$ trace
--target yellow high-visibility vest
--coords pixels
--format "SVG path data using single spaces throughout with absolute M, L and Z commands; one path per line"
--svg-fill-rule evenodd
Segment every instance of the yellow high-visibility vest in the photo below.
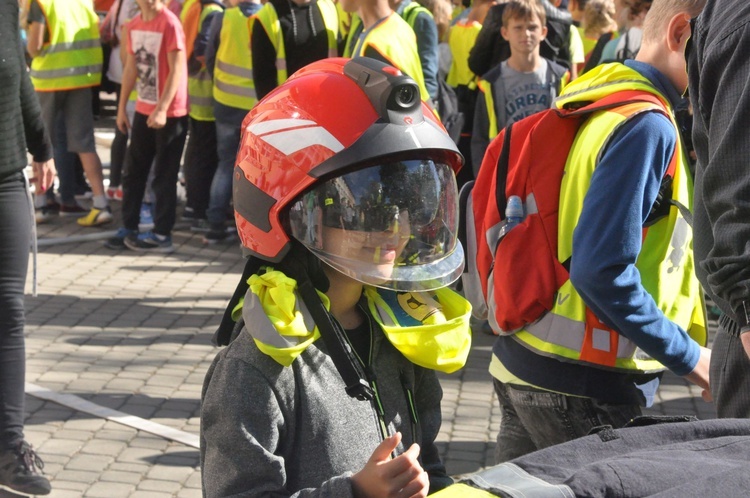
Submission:
M 37 0 L 46 19 L 49 42 L 44 45 L 39 55 L 32 60 L 30 76 L 36 91 L 48 92 L 90 87 L 98 85 L 101 79 L 103 57 L 98 26 L 98 18 L 90 1 L 82 0 L 67 0 L 63 2 L 48 0 Z
M 252 17 L 246 18 L 238 6 L 225 10 L 220 35 L 220 42 L 214 70 L 213 96 L 216 101 L 224 105 L 236 108 L 250 110 L 257 102 L 252 71 L 252 60 L 250 46 L 252 24 Z

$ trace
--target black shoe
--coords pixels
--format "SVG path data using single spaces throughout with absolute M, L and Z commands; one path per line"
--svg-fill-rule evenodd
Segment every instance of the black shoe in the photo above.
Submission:
M 128 248 L 125 244 L 125 239 L 129 237 L 134 239 L 137 235 L 137 231 L 131 230 L 124 228 L 120 228 L 115 236 L 105 241 L 104 246 L 110 249 L 117 250 L 123 250 Z
M 50 481 L 40 473 L 45 465 L 41 459 L 26 441 L 23 441 L 13 448 L 0 452 L 0 485 L 4 485 L 14 491 L 34 495 L 48 495 L 51 491 Z
M 234 238 L 236 231 L 232 228 L 228 228 L 223 224 L 219 225 L 212 225 L 208 232 L 204 235 L 203 239 L 203 243 L 211 245 L 219 243 L 226 241 L 230 241 Z

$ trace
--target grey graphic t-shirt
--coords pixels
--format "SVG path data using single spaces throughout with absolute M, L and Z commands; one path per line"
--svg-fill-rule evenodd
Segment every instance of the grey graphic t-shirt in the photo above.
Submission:
M 506 99 L 505 105 L 506 123 L 516 122 L 537 112 L 550 108 L 552 99 L 556 96 L 557 89 L 551 89 L 548 76 L 549 67 L 546 60 L 542 59 L 539 69 L 526 73 L 517 71 L 508 66 L 507 60 L 502 63 L 502 73 Z

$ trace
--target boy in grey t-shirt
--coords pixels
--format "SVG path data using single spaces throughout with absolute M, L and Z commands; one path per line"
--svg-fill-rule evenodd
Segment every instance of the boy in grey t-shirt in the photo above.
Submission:
M 476 176 L 488 145 L 506 125 L 551 107 L 552 102 L 569 78 L 567 69 L 539 55 L 540 44 L 546 35 L 546 16 L 544 8 L 535 0 L 513 0 L 508 2 L 503 12 L 503 25 L 500 33 L 509 43 L 511 55 L 508 59 L 488 72 L 478 83 L 480 91 L 476 103 L 471 149 L 474 174 Z

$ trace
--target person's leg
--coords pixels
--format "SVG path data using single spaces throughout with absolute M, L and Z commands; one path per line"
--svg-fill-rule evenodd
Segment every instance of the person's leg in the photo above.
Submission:
M 215 125 L 215 121 L 199 121 L 190 117 L 189 121 L 190 133 L 185 152 L 185 161 L 184 170 L 186 185 L 187 204 L 192 208 L 196 219 L 205 219 L 209 202 L 211 182 L 218 163 Z
M 24 332 L 25 320 L 24 295 L 29 255 L 29 242 L 32 222 L 28 195 L 22 173 L 16 173 L 0 181 L 0 311 L 0 389 L 0 483 L 18 491 L 37 494 L 49 494 L 49 481 L 37 473 L 34 464 L 34 453 L 24 440 L 23 427 L 24 423 L 25 379 L 25 347 Z
M 154 232 L 160 235 L 170 235 L 174 226 L 176 215 L 176 183 L 187 132 L 187 118 L 168 118 L 166 126 L 157 133 L 157 154 L 153 172 L 154 176 L 152 186 L 154 194 Z
M 493 378 L 494 389 L 497 396 L 500 408 L 501 416 L 500 426 L 496 441 L 495 453 L 495 461 L 498 464 L 535 451 L 537 448 L 531 439 L 530 435 L 521 422 L 508 396 L 508 385 Z
M 227 235 L 225 224 L 232 196 L 232 189 L 233 171 L 236 158 L 236 154 L 240 139 L 241 120 L 237 123 L 229 121 L 216 120 L 216 129 L 218 164 L 211 183 L 209 206 L 206 213 L 211 237 L 223 240 Z M 211 243 L 211 238 L 207 236 L 207 241 Z
M 639 405 L 615 405 L 603 403 L 590 398 L 576 397 L 536 389 L 524 386 L 507 385 L 507 399 L 514 409 L 520 423 L 528 433 L 536 449 L 541 449 L 575 439 L 587 435 L 594 427 L 609 425 L 615 428 L 620 428 L 634 418 L 643 414 Z
M 750 360 L 747 355 L 738 336 L 728 332 L 720 319 L 718 328 L 712 347 L 710 370 L 710 386 L 717 412 L 718 418 L 750 418 L 750 366 Z
M 124 228 L 137 232 L 140 214 L 140 209 L 146 187 L 146 183 L 151 165 L 156 155 L 156 137 L 157 131 L 147 127 L 147 116 L 135 112 L 130 133 L 131 145 L 128 147 L 122 180 L 123 194 L 122 212 Z
M 111 190 L 121 186 L 122 179 L 122 171 L 125 160 L 125 155 L 127 150 L 128 134 L 120 131 L 119 128 L 115 127 L 115 136 L 111 146 L 109 176 L 109 189 Z M 116 84 L 116 106 L 119 102 L 120 85 Z

